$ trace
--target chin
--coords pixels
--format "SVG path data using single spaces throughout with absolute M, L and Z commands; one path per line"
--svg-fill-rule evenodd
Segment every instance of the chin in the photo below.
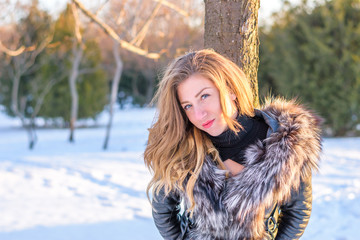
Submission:
M 204 131 L 206 132 L 210 135 L 214 137 L 218 136 L 223 132 L 215 131 Z

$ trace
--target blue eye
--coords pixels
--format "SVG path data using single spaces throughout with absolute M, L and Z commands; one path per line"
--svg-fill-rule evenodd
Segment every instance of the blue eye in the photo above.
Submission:
M 211 95 L 207 94 L 203 94 L 201 97 L 201 99 L 204 99 L 208 97 L 209 96 Z
M 188 110 L 191 106 L 189 103 L 187 106 L 186 104 L 183 108 L 185 109 L 183 110 Z

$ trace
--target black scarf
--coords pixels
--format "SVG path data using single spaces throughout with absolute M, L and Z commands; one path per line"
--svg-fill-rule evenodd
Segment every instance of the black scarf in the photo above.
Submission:
M 266 138 L 268 127 L 263 118 L 255 117 L 248 117 L 243 115 L 237 117 L 237 120 L 243 128 L 236 134 L 230 129 L 228 129 L 221 134 L 217 136 L 212 136 L 208 134 L 208 136 L 211 140 L 215 147 L 219 152 L 220 156 L 223 161 L 230 159 L 240 164 L 244 164 L 244 156 L 245 150 L 249 145 L 254 143 L 258 140 L 262 140 Z

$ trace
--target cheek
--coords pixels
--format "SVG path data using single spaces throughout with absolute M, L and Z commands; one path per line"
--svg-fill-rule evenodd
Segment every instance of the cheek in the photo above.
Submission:
M 195 118 L 194 113 L 193 114 L 190 110 L 189 112 L 186 112 L 186 115 L 190 125 L 190 123 L 193 125 L 199 128 L 199 125 Z
M 214 102 L 212 106 L 214 106 L 213 110 L 214 112 L 214 113 L 218 114 L 223 115 L 223 110 L 221 106 L 220 100 L 219 100 L 215 102 Z

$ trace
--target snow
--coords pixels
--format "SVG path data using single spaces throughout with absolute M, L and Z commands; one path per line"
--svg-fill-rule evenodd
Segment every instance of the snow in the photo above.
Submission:
M 75 143 L 67 143 L 68 129 L 41 129 L 37 131 L 38 141 L 33 151 L 27 150 L 27 134 L 21 127 L 19 121 L 11 119 L 0 113 L 0 240 L 55 240 L 59 239 L 76 240 L 128 239 L 132 240 L 147 239 L 162 239 L 153 223 L 151 216 L 151 208 L 145 192 L 151 175 L 144 165 L 142 156 L 147 138 L 147 129 L 152 124 L 155 109 L 130 109 L 116 112 L 108 150 L 102 151 L 102 144 L 105 133 L 105 127 L 77 129 L 75 133 Z M 320 172 L 313 176 L 313 209 L 311 219 L 302 239 L 347 240 L 359 239 L 356 231 L 360 223 L 360 138 L 324 139 L 324 152 L 322 156 Z M 99 121 L 102 127 L 106 121 L 108 116 L 102 115 Z

